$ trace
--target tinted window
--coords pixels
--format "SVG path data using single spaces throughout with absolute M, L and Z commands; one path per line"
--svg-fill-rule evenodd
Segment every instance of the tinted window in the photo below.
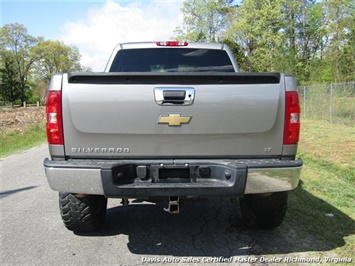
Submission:
M 185 48 L 155 48 L 153 49 L 134 49 L 120 50 L 117 54 L 110 69 L 110 72 L 234 72 L 234 69 L 226 51 L 220 50 L 197 49 Z

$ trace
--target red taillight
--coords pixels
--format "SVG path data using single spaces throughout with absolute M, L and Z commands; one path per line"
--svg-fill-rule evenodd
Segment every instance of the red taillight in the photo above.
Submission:
M 46 109 L 47 122 L 46 124 L 48 144 L 59 145 L 63 145 L 64 143 L 63 135 L 62 112 L 62 102 L 61 91 L 49 91 L 47 95 L 47 102 Z
M 297 144 L 299 139 L 300 131 L 300 107 L 298 93 L 295 91 L 287 91 L 286 94 L 285 116 L 284 139 L 283 144 L 287 145 L 290 144 Z
M 188 46 L 188 42 L 171 41 L 165 41 L 167 42 L 157 42 L 155 43 L 159 46 Z

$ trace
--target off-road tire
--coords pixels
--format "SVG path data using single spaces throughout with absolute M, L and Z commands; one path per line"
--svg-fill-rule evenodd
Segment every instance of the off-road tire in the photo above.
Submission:
M 287 207 L 288 192 L 275 192 L 277 193 L 263 194 L 248 194 L 243 197 L 239 199 L 243 222 L 247 227 L 255 229 L 273 229 L 281 225 L 284 219 L 286 213 Z
M 60 213 L 63 221 L 67 229 L 76 232 L 91 232 L 96 230 L 103 226 L 106 214 L 107 200 L 104 196 L 98 195 L 90 195 L 82 196 L 78 197 L 73 194 L 69 193 L 59 193 L 59 201 Z

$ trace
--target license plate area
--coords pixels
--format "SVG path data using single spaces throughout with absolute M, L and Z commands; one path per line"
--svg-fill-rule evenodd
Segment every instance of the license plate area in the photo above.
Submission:
M 173 183 L 190 182 L 191 182 L 190 173 L 190 168 L 160 168 L 159 171 L 159 176 L 158 178 L 159 182 Z
M 190 168 L 188 167 L 186 168 L 160 168 L 158 172 L 159 172 L 158 178 L 158 182 L 165 183 L 176 183 L 191 182 L 190 172 Z

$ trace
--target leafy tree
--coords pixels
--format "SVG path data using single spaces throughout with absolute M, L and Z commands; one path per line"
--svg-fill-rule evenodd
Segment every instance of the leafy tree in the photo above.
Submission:
M 284 9 L 287 15 L 284 22 L 285 33 L 286 33 L 284 41 L 279 50 L 281 53 L 279 59 L 275 64 L 277 71 L 289 72 L 296 75 L 300 83 L 304 83 L 309 80 L 315 69 L 318 69 L 323 52 L 326 36 L 326 31 L 324 26 L 325 20 L 325 14 L 323 8 L 323 4 L 315 1 L 285 1 Z
M 328 46 L 326 47 L 324 56 L 328 65 L 329 70 L 332 76 L 332 80 L 337 82 L 350 79 L 348 78 L 350 77 L 354 78 L 354 73 L 353 69 L 355 68 L 354 55 L 355 48 L 354 45 L 354 28 L 355 2 L 351 0 L 329 0 L 324 2 L 324 6 L 327 18 L 326 27 L 328 36 Z
M 27 84 L 30 72 L 32 66 L 39 57 L 39 55 L 34 51 L 34 47 L 43 39 L 41 38 L 37 38 L 32 36 L 27 33 L 27 29 L 22 25 L 17 23 L 13 24 L 7 24 L 3 26 L 0 30 L 0 45 L 2 52 L 7 52 L 9 56 L 12 63 L 10 64 L 2 64 L 6 67 L 11 65 L 16 74 L 16 80 L 18 83 L 18 87 L 20 91 L 20 99 L 22 104 L 26 99 L 26 90 L 29 88 L 25 85 Z
M 343 54 L 339 60 L 340 65 L 342 66 L 341 73 L 342 76 L 344 81 L 354 81 L 355 79 L 355 7 L 352 11 L 352 16 L 351 14 L 352 19 L 349 22 L 349 26 L 348 30 L 350 30 L 346 33 L 347 37 L 347 43 L 344 45 Z
M 54 41 L 48 40 L 40 43 L 34 48 L 37 54 L 39 55 L 39 59 L 35 63 L 32 71 L 35 81 L 33 87 L 33 91 L 34 97 L 38 98 L 41 102 L 45 101 L 46 92 L 50 81 L 51 76 L 56 73 L 75 72 L 90 72 L 92 69 L 85 67 L 80 64 L 81 55 L 77 47 L 73 46 L 69 46 L 60 41 Z
M 222 38 L 223 32 L 228 26 L 228 20 L 226 15 L 233 9 L 232 0 L 185 0 L 181 10 L 183 14 L 183 27 L 177 27 L 174 32 L 176 36 L 173 39 L 193 41 L 203 41 L 214 42 L 218 41 Z
M 11 57 L 8 52 L 2 51 L 1 54 L 2 63 L 0 69 L 0 88 L 1 86 L 0 93 L 3 101 L 3 105 L 6 105 L 6 102 L 10 102 L 12 106 L 13 106 L 16 100 L 20 97 L 21 93 L 20 89 L 19 91 L 20 84 L 16 70 L 14 62 L 13 62 Z
M 325 0 L 321 1 L 311 0 L 244 0 L 238 6 L 233 5 L 233 1 L 208 1 L 186 0 L 182 9 L 184 20 L 183 26 L 175 29 L 179 40 L 202 41 L 216 41 L 228 43 L 235 55 L 241 71 L 275 71 L 292 73 L 296 75 L 299 84 L 303 84 L 346 81 L 355 80 L 355 2 L 351 0 Z
M 265 0 L 245 0 L 237 9 L 233 17 L 231 26 L 227 32 L 228 36 L 236 40 L 245 52 L 247 59 L 246 71 L 275 71 L 273 64 L 275 60 L 274 56 L 280 44 L 282 44 L 285 37 L 285 32 L 283 29 L 283 23 L 285 19 L 285 14 L 282 12 L 284 0 Z
M 39 56 L 39 58 L 35 65 L 35 74 L 41 78 L 39 79 L 49 83 L 50 78 L 53 74 L 58 73 L 80 71 L 86 71 L 90 70 L 82 66 L 80 63 L 81 56 L 77 47 L 73 46 L 69 46 L 60 41 L 50 41 L 50 40 L 39 43 L 34 49 Z
M 220 42 L 227 45 L 231 50 L 237 62 L 240 69 L 244 69 L 246 58 L 243 51 L 242 50 L 238 43 L 231 39 L 224 39 Z
M 59 41 L 43 41 L 43 37 L 34 37 L 28 34 L 25 26 L 16 23 L 14 24 L 7 24 L 0 28 L 0 52 L 1 56 L 0 61 L 0 78 L 1 90 L 0 94 L 4 103 L 7 101 L 13 103 L 20 100 L 21 104 L 25 101 L 29 99 L 43 100 L 48 86 L 51 75 L 55 73 L 77 71 L 91 71 L 91 69 L 83 66 L 80 63 L 81 56 L 77 47 L 73 46 L 68 46 Z

